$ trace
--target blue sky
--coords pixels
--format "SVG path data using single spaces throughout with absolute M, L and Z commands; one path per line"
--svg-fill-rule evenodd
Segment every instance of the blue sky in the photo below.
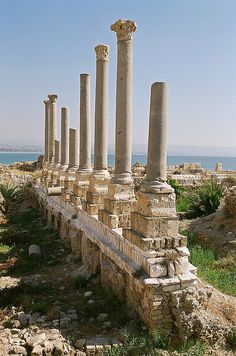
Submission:
M 168 140 L 169 144 L 209 146 L 236 146 L 236 20 L 236 0 L 118 0 L 0 0 L 0 138 L 12 140 L 16 138 L 23 141 L 39 141 L 43 138 L 44 110 L 43 101 L 49 93 L 58 93 L 58 125 L 60 106 L 69 106 L 71 113 L 71 126 L 77 128 L 79 120 L 79 73 L 91 73 L 91 118 L 93 127 L 94 116 L 95 53 L 94 48 L 97 44 L 108 44 L 110 49 L 109 96 L 109 142 L 114 141 L 116 57 L 116 34 L 110 31 L 110 25 L 120 18 L 135 20 L 138 27 L 133 39 L 134 59 L 133 98 L 133 142 L 146 144 L 147 140 L 147 132 L 151 83 L 158 81 L 167 81 L 169 86 L 169 123 Z

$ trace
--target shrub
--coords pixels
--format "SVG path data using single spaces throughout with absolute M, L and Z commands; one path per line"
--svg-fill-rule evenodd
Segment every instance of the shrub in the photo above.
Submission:
M 203 215 L 208 215 L 215 212 L 218 208 L 220 204 L 220 201 L 223 195 L 224 191 L 224 187 L 214 179 L 211 179 L 211 180 L 207 182 L 200 188 L 194 193 L 190 196 L 190 202 L 189 211 L 192 217 L 195 217 Z
M 169 178 L 167 182 L 168 182 L 168 184 L 174 189 L 177 199 L 180 195 L 184 190 L 184 189 L 175 179 Z
M 231 348 L 235 350 L 236 348 L 236 327 L 233 327 L 227 338 L 227 341 Z
M 0 205 L 1 210 L 5 213 L 7 214 L 12 203 L 19 201 L 22 195 L 22 191 L 19 186 L 17 186 L 13 185 L 9 183 L 7 184 L 0 184 L 0 192 L 3 198 L 2 208 Z

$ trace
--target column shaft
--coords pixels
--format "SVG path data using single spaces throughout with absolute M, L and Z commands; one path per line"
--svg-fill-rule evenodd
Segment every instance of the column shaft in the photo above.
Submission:
M 61 110 L 61 166 L 67 168 L 69 164 L 69 109 L 65 107 L 62 107 Z
M 48 95 L 49 99 L 50 112 L 49 119 L 50 123 L 49 138 L 49 161 L 50 163 L 54 163 L 55 155 L 55 148 L 56 130 L 56 103 L 57 95 Z
M 147 173 L 146 177 L 147 181 L 154 181 L 165 182 L 166 180 L 167 149 L 167 84 L 163 82 L 157 82 L 152 85 L 151 90 L 150 114 L 149 123 L 148 153 L 147 168 Z
M 79 171 L 90 171 L 91 167 L 91 148 L 90 125 L 90 78 L 89 74 L 81 74 L 80 77 L 80 156 Z
M 54 159 L 55 163 L 55 164 L 59 164 L 60 162 L 60 142 L 57 140 L 55 140 L 55 161 Z
M 76 167 L 78 166 L 78 133 L 76 129 L 69 128 L 69 168 Z
M 118 42 L 117 69 L 116 105 L 116 125 L 115 148 L 115 175 L 112 181 L 115 183 L 124 184 L 128 184 L 132 183 L 131 172 L 132 146 L 132 71 L 132 33 L 136 30 L 136 26 L 133 21 L 125 20 L 120 20 L 111 26 L 111 29 L 117 33 Z
M 96 63 L 96 88 L 95 111 L 95 129 L 94 152 L 94 170 L 107 170 L 108 139 L 108 46 L 103 45 L 99 45 L 95 47 L 95 49 L 97 58 Z
M 47 100 L 44 101 L 45 107 L 45 135 L 44 152 L 44 162 L 47 163 L 49 162 L 49 101 Z

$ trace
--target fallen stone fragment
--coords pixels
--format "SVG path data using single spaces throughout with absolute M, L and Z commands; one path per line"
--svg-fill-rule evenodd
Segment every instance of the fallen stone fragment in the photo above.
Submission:
M 34 257 L 41 257 L 41 250 L 40 246 L 39 246 L 35 244 L 31 245 L 29 247 L 29 256 Z

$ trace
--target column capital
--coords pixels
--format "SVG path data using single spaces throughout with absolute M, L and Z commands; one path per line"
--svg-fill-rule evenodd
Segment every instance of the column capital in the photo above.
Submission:
M 117 33 L 117 37 L 118 41 L 122 40 L 126 41 L 128 40 L 132 40 L 133 33 L 136 31 L 137 26 L 135 22 L 130 20 L 122 20 L 120 19 L 111 25 L 110 29 L 115 32 Z
M 49 103 L 55 103 L 58 97 L 56 94 L 50 94 L 48 95 L 49 101 Z
M 109 46 L 101 44 L 100 44 L 95 47 L 96 57 L 97 60 L 101 60 L 108 61 L 109 57 Z

